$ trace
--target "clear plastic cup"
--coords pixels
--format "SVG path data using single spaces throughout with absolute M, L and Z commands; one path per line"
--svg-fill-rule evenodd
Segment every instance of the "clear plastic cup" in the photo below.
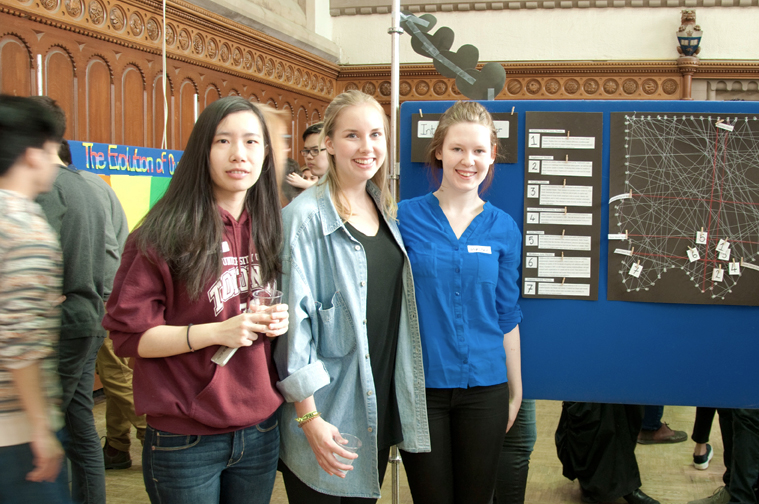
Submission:
M 357 453 L 360 448 L 361 448 L 362 444 L 361 440 L 357 437 L 351 434 L 345 433 L 340 433 L 340 436 L 349 442 L 345 444 L 338 443 L 343 449 L 352 453 Z M 334 455 L 337 460 L 342 463 L 352 466 L 355 459 L 349 459 L 341 456 L 336 453 Z M 342 472 L 347 473 L 347 470 Z

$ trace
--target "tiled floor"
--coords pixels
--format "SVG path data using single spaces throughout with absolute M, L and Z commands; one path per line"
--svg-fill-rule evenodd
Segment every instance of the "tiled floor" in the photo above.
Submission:
M 693 443 L 689 441 L 674 445 L 639 445 L 636 452 L 642 476 L 643 491 L 660 500 L 662 504 L 684 504 L 688 501 L 710 495 L 721 484 L 721 476 L 724 470 L 722 462 L 722 443 L 718 423 L 715 419 L 710 442 L 716 452 L 708 471 L 696 471 L 692 466 L 692 455 Z M 525 502 L 532 504 L 580 503 L 579 485 L 566 479 L 561 475 L 561 465 L 557 458 L 554 440 L 554 434 L 562 403 L 554 401 L 538 401 L 537 412 L 538 438 L 532 458 Z M 141 504 L 149 502 L 143 483 L 139 449 L 139 442 L 135 441 L 132 448 L 133 465 L 131 469 L 106 471 L 108 504 Z M 673 429 L 684 430 L 690 434 L 696 409 L 689 407 L 666 407 L 664 418 Z M 287 500 L 280 477 L 278 477 L 270 504 L 286 504 Z M 401 464 L 400 471 L 400 504 L 412 503 Z M 94 407 L 99 431 L 104 432 L 105 403 L 101 402 Z M 382 492 L 381 504 L 390 504 L 392 482 L 389 471 Z

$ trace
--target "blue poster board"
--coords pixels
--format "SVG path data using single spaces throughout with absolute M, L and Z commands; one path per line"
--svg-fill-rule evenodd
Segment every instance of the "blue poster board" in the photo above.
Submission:
M 520 299 L 524 319 L 521 325 L 524 392 L 526 398 L 619 403 L 685 405 L 725 407 L 759 407 L 759 307 L 624 302 L 607 300 L 610 116 L 611 112 L 658 112 L 759 114 L 759 102 L 630 101 L 503 101 L 484 102 L 491 112 L 513 112 L 518 115 L 517 163 L 497 165 L 494 181 L 484 198 L 510 214 L 521 227 L 524 219 L 524 186 L 525 112 L 603 112 L 603 168 L 599 292 L 598 301 L 551 299 Z M 435 187 L 430 170 L 421 163 L 411 163 L 412 115 L 422 113 L 443 113 L 453 102 L 406 102 L 402 104 L 400 121 L 401 200 L 423 194 Z

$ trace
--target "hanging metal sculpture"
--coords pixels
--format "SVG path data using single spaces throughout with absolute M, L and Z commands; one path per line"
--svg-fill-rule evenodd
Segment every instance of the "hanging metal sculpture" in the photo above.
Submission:
M 441 27 L 433 35 L 431 31 L 438 21 L 432 14 L 424 14 L 418 17 L 407 11 L 402 11 L 401 16 L 401 27 L 412 37 L 411 44 L 414 51 L 423 56 L 431 58 L 436 69 L 443 76 L 455 79 L 457 88 L 467 97 L 474 100 L 494 100 L 503 88 L 506 80 L 506 74 L 504 68 L 497 62 L 486 63 L 479 71 L 477 67 L 479 55 L 478 49 L 470 44 L 463 45 L 456 51 L 451 51 L 454 39 L 454 31 L 448 27 Z

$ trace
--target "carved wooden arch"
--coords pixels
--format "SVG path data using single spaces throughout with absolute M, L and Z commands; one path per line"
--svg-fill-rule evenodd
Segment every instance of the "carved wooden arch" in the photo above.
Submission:
M 210 83 L 207 87 L 204 93 L 203 100 L 204 98 L 204 107 L 207 107 L 209 104 L 208 99 L 208 95 L 209 91 L 215 91 L 217 96 L 216 100 L 220 99 L 222 96 L 222 94 L 219 87 L 215 84 L 214 83 Z
M 269 100 L 265 103 L 268 105 L 278 110 L 279 109 L 278 105 L 274 99 L 273 98 L 269 98 Z
M 228 97 L 231 96 L 241 96 L 241 95 L 237 89 L 233 88 L 232 87 L 227 95 Z
M 129 68 L 133 68 L 137 70 L 141 77 L 143 84 L 143 90 L 147 90 L 147 78 L 145 74 L 140 65 L 130 60 L 125 66 L 122 75 L 122 86 L 123 84 L 123 78 L 126 74 Z
M 196 94 L 200 94 L 198 86 L 194 79 L 190 77 L 184 77 L 181 83 L 179 89 L 181 93 L 182 86 L 183 88 L 185 84 L 189 82 L 193 87 Z
M 281 110 L 289 109 L 290 113 L 291 119 L 294 119 L 295 118 L 295 114 L 293 108 L 289 102 L 284 102 L 284 103 L 281 108 Z
M 317 123 L 322 121 L 322 116 L 319 110 L 318 109 L 314 109 L 311 113 L 311 124 Z M 315 120 L 314 118 L 315 115 Z
M 77 68 L 76 61 L 73 54 L 69 49 L 69 48 L 62 44 L 52 44 L 47 50 L 45 57 L 45 65 L 46 68 L 52 55 L 60 53 L 65 54 L 69 59 L 71 63 L 73 71 L 73 76 L 77 79 Z
M 88 71 L 91 66 L 92 62 L 99 59 L 103 62 L 108 70 L 110 77 L 110 83 L 114 85 L 114 72 L 110 62 L 106 57 L 98 53 L 96 53 L 91 56 L 87 62 L 86 67 Z
M 248 99 L 248 100 L 257 104 L 260 104 L 260 100 L 256 94 L 251 94 Z
M 168 96 L 174 96 L 174 88 L 173 83 L 171 77 L 167 74 L 166 78 L 168 86 L 169 94 Z M 153 89 L 156 89 L 156 82 L 162 79 L 163 75 L 163 71 L 159 71 L 153 81 Z
M 30 45 L 26 41 L 23 37 L 14 32 L 4 32 L 0 38 L 0 51 L 4 45 L 14 39 L 8 39 L 8 37 L 12 37 L 16 39 L 15 41 L 20 43 L 21 46 L 25 48 L 29 59 L 30 68 L 34 68 L 34 59 L 32 50 Z

